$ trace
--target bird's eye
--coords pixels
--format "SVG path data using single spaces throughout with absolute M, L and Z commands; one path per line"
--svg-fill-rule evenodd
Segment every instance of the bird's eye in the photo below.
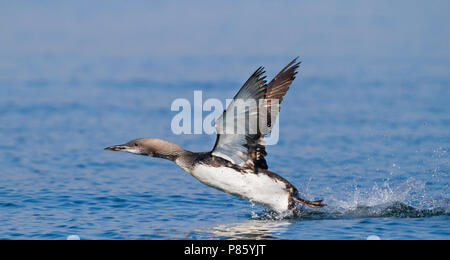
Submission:
M 133 143 L 135 144 L 133 145 L 137 147 L 139 145 L 137 143 Z

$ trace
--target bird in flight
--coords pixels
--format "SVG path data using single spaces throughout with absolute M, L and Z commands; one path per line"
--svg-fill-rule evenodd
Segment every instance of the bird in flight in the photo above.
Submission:
M 118 151 L 166 159 L 174 162 L 181 168 L 204 184 L 225 192 L 265 206 L 280 214 L 292 213 L 298 215 L 296 202 L 313 208 L 326 206 L 321 200 L 309 201 L 301 198 L 300 193 L 295 186 L 279 175 L 269 170 L 265 158 L 267 154 L 263 138 L 270 133 L 279 111 L 279 105 L 295 77 L 300 63 L 295 58 L 285 67 L 267 84 L 264 67 L 258 68 L 244 84 L 223 113 L 215 122 L 217 136 L 215 144 L 212 150 L 208 152 L 193 152 L 185 150 L 178 145 L 169 141 L 153 138 L 140 138 L 121 145 L 116 145 L 105 148 L 105 150 Z

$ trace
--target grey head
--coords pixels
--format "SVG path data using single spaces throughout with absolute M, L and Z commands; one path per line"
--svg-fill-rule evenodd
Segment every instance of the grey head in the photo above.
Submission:
M 140 138 L 131 141 L 127 143 L 120 145 L 116 145 L 104 148 L 105 150 L 118 151 L 126 152 L 140 155 L 144 155 L 172 160 L 174 160 L 179 156 L 183 154 L 187 151 L 182 148 L 176 144 L 171 142 L 160 139 L 152 138 Z

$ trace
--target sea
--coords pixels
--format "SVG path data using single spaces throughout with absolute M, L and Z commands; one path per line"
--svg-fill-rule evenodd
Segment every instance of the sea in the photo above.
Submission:
M 303 62 L 295 80 L 281 105 L 279 139 L 276 145 L 267 146 L 269 169 L 284 177 L 297 187 L 302 197 L 312 200 L 322 199 L 327 206 L 318 210 L 299 206 L 301 217 L 281 216 L 262 206 L 205 186 L 171 162 L 161 159 L 102 150 L 108 146 L 121 144 L 140 137 L 162 138 L 174 142 L 190 151 L 210 151 L 215 143 L 216 134 L 174 134 L 170 126 L 177 112 L 171 109 L 172 101 L 181 98 L 193 101 L 195 91 L 202 91 L 203 100 L 232 98 L 249 76 L 260 65 L 266 65 L 269 79 L 294 57 L 204 57 L 200 59 L 184 59 L 162 65 L 151 57 L 111 59 L 77 59 L 73 57 L 42 56 L 37 58 L 16 60 L 13 67 L 2 66 L 0 84 L 0 239 L 41 239 L 62 240 L 73 238 L 85 240 L 109 239 L 296 239 L 407 240 L 450 239 L 450 155 L 450 61 L 445 59 L 350 59 L 343 57 L 299 57 Z M 132 74 L 135 68 L 153 73 Z M 230 71 L 230 78 L 221 72 Z M 211 112 L 203 111 L 203 117 Z

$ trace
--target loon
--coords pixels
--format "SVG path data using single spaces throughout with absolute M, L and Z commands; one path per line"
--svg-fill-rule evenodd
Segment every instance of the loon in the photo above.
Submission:
M 297 69 L 301 62 L 297 62 L 298 56 L 285 67 L 268 83 L 263 75 L 265 72 L 263 67 L 259 67 L 244 84 L 223 113 L 215 122 L 215 126 L 217 133 L 216 142 L 211 152 L 193 152 L 185 150 L 175 143 L 155 138 L 140 138 L 121 145 L 108 146 L 104 150 L 119 151 L 165 159 L 175 162 L 181 168 L 204 184 L 225 192 L 265 206 L 280 214 L 292 214 L 299 215 L 295 202 L 314 208 L 326 206 L 321 200 L 309 201 L 301 198 L 300 193 L 295 186 L 279 175 L 269 170 L 264 156 L 267 155 L 263 138 L 271 132 L 272 125 L 270 120 L 263 125 L 257 120 L 251 120 L 247 123 L 241 123 L 248 119 L 261 119 L 265 108 L 275 119 L 279 109 L 279 104 L 289 88 L 297 73 Z M 233 131 L 225 131 L 226 125 L 230 117 L 232 122 L 246 124 L 245 131 L 240 133 Z M 235 113 L 235 109 L 238 105 L 238 100 L 249 101 L 255 100 L 254 106 L 246 107 L 244 112 Z

